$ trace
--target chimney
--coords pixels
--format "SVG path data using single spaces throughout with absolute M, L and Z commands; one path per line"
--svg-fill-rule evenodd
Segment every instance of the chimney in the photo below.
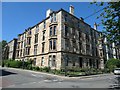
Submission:
M 97 25 L 95 21 L 94 25 L 94 29 L 97 30 Z
M 46 16 L 47 18 L 50 14 L 51 12 L 52 14 L 52 10 L 50 9 L 49 8 L 46 12 Z
M 74 15 L 74 8 L 71 4 L 69 10 L 70 8 L 70 12 L 69 13 L 73 15 Z
M 80 19 L 81 21 L 85 21 L 84 20 L 81 16 Z

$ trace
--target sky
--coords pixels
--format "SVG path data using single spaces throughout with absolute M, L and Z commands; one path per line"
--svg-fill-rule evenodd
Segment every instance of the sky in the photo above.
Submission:
M 28 27 L 32 27 L 33 26 L 39 22 L 46 18 L 46 12 L 48 9 L 52 9 L 54 11 L 58 10 L 62 8 L 67 11 L 69 12 L 69 6 L 72 5 L 74 6 L 74 15 L 79 18 L 82 17 L 84 18 L 90 15 L 96 11 L 97 11 L 104 7 L 99 7 L 95 5 L 91 5 L 90 2 L 2 2 L 2 40 L 6 40 L 8 42 L 14 38 L 17 38 L 18 34 L 20 34 L 24 32 Z M 95 22 L 98 23 L 100 23 L 100 19 L 96 19 L 96 18 L 100 13 L 100 12 L 84 20 L 87 23 L 93 27 Z M 98 28 L 99 31 L 103 30 L 103 26 L 101 24 Z

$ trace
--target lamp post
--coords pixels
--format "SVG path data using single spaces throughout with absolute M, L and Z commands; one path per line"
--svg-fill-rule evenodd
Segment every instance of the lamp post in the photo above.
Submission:
M 65 71 L 65 76 L 67 76 L 67 69 L 66 65 L 67 67 L 68 56 L 66 56 L 65 61 L 65 67 L 64 65 Z
M 24 70 L 24 60 L 22 60 L 22 67 Z

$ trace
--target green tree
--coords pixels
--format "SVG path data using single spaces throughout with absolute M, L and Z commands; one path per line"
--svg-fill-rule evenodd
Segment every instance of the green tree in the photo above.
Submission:
M 115 68 L 120 68 L 120 60 L 119 59 L 115 59 L 111 58 L 113 59 L 108 60 L 106 64 L 106 67 L 110 69 L 112 72 L 114 69 Z
M 2 58 L 0 58 L 1 59 L 4 57 L 4 49 L 7 44 L 7 41 L 3 40 L 0 42 L 0 55 Z
M 7 43 L 7 41 L 6 40 L 2 40 L 0 43 L 0 47 L 1 45 L 3 49 Z
M 104 30 L 105 29 L 103 32 L 106 36 L 109 41 L 114 42 L 115 42 L 120 45 L 120 0 L 116 0 L 116 2 L 110 2 L 102 3 L 104 2 L 99 3 L 93 2 L 98 6 L 104 7 L 102 12 L 101 12 L 100 16 L 96 17 L 98 18 L 101 18 L 101 22 L 104 26 Z

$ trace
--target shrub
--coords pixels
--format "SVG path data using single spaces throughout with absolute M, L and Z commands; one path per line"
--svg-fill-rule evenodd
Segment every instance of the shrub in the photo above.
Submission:
M 36 68 L 36 66 L 32 68 L 33 70 L 38 71 L 39 69 L 38 65 Z
M 44 66 L 43 71 L 48 72 L 50 72 L 51 68 L 49 67 L 45 67 Z
M 39 71 L 43 71 L 43 68 L 39 68 Z
M 25 69 L 32 70 L 32 65 L 27 65 L 27 68 Z
M 20 61 L 15 61 L 13 60 L 8 62 L 8 68 L 9 66 L 15 68 L 20 68 L 22 66 L 22 62 Z
M 21 61 L 9 60 L 4 60 L 3 65 L 5 65 L 7 67 L 20 68 L 22 66 L 22 62 Z

